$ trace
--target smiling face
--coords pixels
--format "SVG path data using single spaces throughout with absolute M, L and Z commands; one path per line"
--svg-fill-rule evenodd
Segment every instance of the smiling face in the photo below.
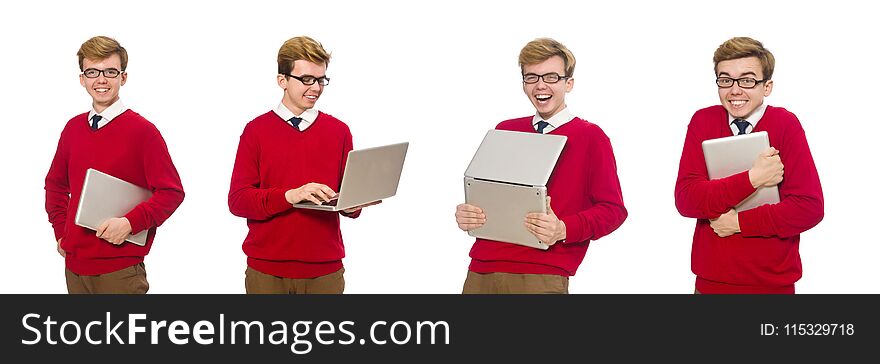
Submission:
M 85 88 L 93 100 L 93 107 L 96 112 L 100 113 L 119 99 L 119 91 L 122 85 L 124 85 L 127 79 L 127 72 L 121 72 L 116 78 L 107 78 L 103 72 L 96 78 L 88 78 L 81 74 L 79 75 L 81 85 Z M 122 71 L 121 60 L 118 54 L 113 54 L 110 57 L 98 60 L 86 58 L 83 59 L 82 70 L 92 69 L 103 70 L 111 68 Z
M 325 88 L 318 81 L 311 85 L 305 85 L 299 80 L 282 75 L 278 75 L 278 84 L 284 91 L 284 96 L 281 102 L 291 111 L 297 115 L 301 115 L 305 110 L 313 108 Z M 290 74 L 298 77 L 309 76 L 316 78 L 326 77 L 327 64 L 318 64 L 304 60 L 295 60 Z
M 767 80 L 750 89 L 740 87 L 738 83 L 734 83 L 730 88 L 718 88 L 719 97 L 721 103 L 731 116 L 735 118 L 746 118 L 752 114 L 757 108 L 763 104 L 764 97 L 768 96 L 772 93 L 773 80 Z M 761 62 L 757 57 L 746 57 L 730 60 L 722 61 L 717 64 L 716 71 L 716 77 L 728 77 L 736 79 L 743 78 L 753 78 L 760 81 L 764 79 Z
M 523 82 L 523 90 L 535 108 L 540 117 L 546 120 L 550 118 L 565 108 L 565 94 L 571 91 L 574 82 L 573 78 L 564 78 L 555 83 L 546 83 L 540 78 L 537 83 L 530 84 Z M 561 76 L 566 76 L 564 60 L 559 56 L 553 56 L 538 64 L 523 65 L 522 70 L 523 74 L 531 74 L 542 75 L 550 73 L 556 73 Z

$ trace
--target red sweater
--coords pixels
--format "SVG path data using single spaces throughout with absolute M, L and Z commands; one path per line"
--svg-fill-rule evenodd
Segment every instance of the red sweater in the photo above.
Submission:
M 311 278 L 331 273 L 342 268 L 341 260 L 345 254 L 339 223 L 339 214 L 321 211 L 295 208 L 285 199 L 285 192 L 310 182 L 323 183 L 338 192 L 340 187 L 348 152 L 352 150 L 352 137 L 348 126 L 331 115 L 320 113 L 313 125 L 301 132 L 295 129 L 271 110 L 249 122 L 241 135 L 231 180 L 228 202 L 230 210 L 234 215 L 246 218 L 249 231 L 242 246 L 250 267 L 266 274 L 290 278 Z
M 783 181 L 778 185 L 781 201 L 777 204 L 761 206 L 738 214 L 741 233 L 720 239 L 714 232 L 709 220 L 727 212 L 755 191 L 750 182 L 747 171 L 717 180 L 709 180 L 701 145 L 702 141 L 732 135 L 726 110 L 718 105 L 697 111 L 690 122 L 681 158 L 675 193 L 676 205 L 681 215 L 697 219 L 692 251 L 692 271 L 698 276 L 697 289 L 703 293 L 746 292 L 793 292 L 793 285 L 803 274 L 798 250 L 799 234 L 818 224 L 824 216 L 824 200 L 818 175 L 803 129 L 795 115 L 782 108 L 769 106 L 753 131 L 768 131 L 771 146 L 779 150 L 785 170 Z
M 579 118 L 575 118 L 549 133 L 569 137 L 547 185 L 548 195 L 552 198 L 551 206 L 556 214 L 566 225 L 566 240 L 553 245 L 546 251 L 518 245 L 477 238 L 470 252 L 472 260 L 469 269 L 479 273 L 501 272 L 527 274 L 553 274 L 565 276 L 574 275 L 584 258 L 590 241 L 598 239 L 616 230 L 627 217 L 610 140 L 598 126 Z M 495 129 L 535 133 L 530 116 L 501 122 Z
M 156 233 L 156 227 L 162 224 L 176 209 L 184 199 L 184 193 L 178 173 L 172 161 L 163 138 L 154 125 L 133 111 L 127 110 L 100 129 L 93 131 L 89 126 L 87 112 L 71 119 L 62 131 L 54 158 L 45 180 L 46 208 L 56 239 L 62 239 L 61 246 L 66 252 L 66 267 L 75 273 L 82 275 L 97 275 L 111 272 L 140 263 L 149 252 Z M 140 204 L 124 216 L 130 221 L 133 235 L 149 228 L 147 243 L 143 247 L 129 243 L 114 245 L 95 236 L 95 231 L 75 225 L 74 221 L 87 168 L 92 168 L 153 191 L 151 199 Z

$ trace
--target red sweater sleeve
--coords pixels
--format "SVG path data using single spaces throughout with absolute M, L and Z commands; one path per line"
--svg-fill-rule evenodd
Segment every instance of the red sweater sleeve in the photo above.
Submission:
M 620 184 L 617 174 L 617 169 L 612 147 L 609 139 L 600 129 L 596 142 L 592 143 L 589 153 L 589 166 L 588 185 L 591 190 L 587 192 L 592 204 L 589 208 L 561 218 L 566 226 L 566 237 L 565 242 L 578 242 L 598 239 L 609 234 L 621 226 L 627 216 L 627 211 L 624 206 Z
M 70 187 L 69 183 L 66 150 L 63 144 L 63 135 L 59 140 L 55 155 L 45 180 L 45 189 L 46 193 L 45 204 L 45 208 L 47 212 L 49 221 L 52 225 L 56 241 L 65 235 L 65 227 L 68 207 L 70 200 Z
M 141 203 L 125 215 L 132 227 L 132 235 L 150 228 L 159 226 L 170 217 L 183 201 L 184 193 L 179 175 L 172 161 L 166 144 L 158 130 L 155 130 L 146 142 L 143 158 L 143 168 L 147 183 L 147 187 L 151 190 L 153 194 L 150 199 Z
M 709 180 L 702 149 L 702 142 L 707 139 L 701 129 L 703 123 L 700 122 L 701 113 L 699 110 L 693 117 L 689 125 L 681 157 L 678 175 L 675 188 L 675 200 L 676 206 L 681 215 L 686 217 L 704 219 L 713 219 L 718 217 L 733 208 L 757 190 L 751 184 L 747 171 L 724 178 L 713 180 Z
M 783 181 L 779 184 L 780 196 L 780 203 L 761 206 L 738 214 L 740 226 L 743 236 L 750 237 L 767 237 L 774 236 L 785 238 L 797 235 L 817 225 L 824 218 L 824 200 L 819 177 L 806 138 L 803 128 L 795 117 L 794 123 L 787 124 L 779 149 L 784 169 Z
M 293 207 L 286 199 L 285 194 L 288 188 L 260 188 L 261 182 L 259 167 L 260 148 L 251 128 L 246 127 L 241 137 L 233 169 L 228 200 L 229 209 L 232 214 L 241 217 L 254 220 L 266 220 Z

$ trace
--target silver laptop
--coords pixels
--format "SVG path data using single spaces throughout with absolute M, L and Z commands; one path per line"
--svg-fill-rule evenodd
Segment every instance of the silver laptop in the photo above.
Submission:
M 543 243 L 524 226 L 525 215 L 532 212 L 546 213 L 546 184 L 567 141 L 565 136 L 497 130 L 490 130 L 486 135 L 467 169 L 464 176 L 465 199 L 467 203 L 481 208 L 486 216 L 486 223 L 479 228 L 468 231 L 471 236 L 527 246 L 545 250 L 550 247 Z
M 125 215 L 142 202 L 148 200 L 152 195 L 151 191 L 115 177 L 90 168 L 87 170 L 75 218 L 75 225 L 95 230 L 106 220 L 110 218 L 121 217 Z M 149 228 L 137 234 L 129 236 L 125 241 L 142 246 L 146 244 Z
M 714 139 L 703 141 L 702 148 L 709 176 L 713 180 L 727 177 L 750 169 L 760 153 L 770 147 L 768 132 L 761 131 L 743 135 L 739 135 Z M 777 204 L 780 200 L 777 186 L 761 187 L 734 208 L 739 212 L 745 211 L 766 204 Z
M 408 148 L 408 142 L 377 147 L 350 151 L 346 163 L 340 188 L 335 198 L 329 202 L 317 205 L 310 201 L 304 201 L 293 205 L 293 207 L 326 211 L 339 211 L 389 198 L 396 194 L 405 158 Z

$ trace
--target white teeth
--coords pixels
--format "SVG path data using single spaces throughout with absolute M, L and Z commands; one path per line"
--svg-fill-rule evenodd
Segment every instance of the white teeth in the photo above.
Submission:
M 549 95 L 536 95 L 535 98 L 542 101 L 550 99 L 552 97 Z
M 730 103 L 735 106 L 740 106 L 744 105 L 747 101 L 745 100 L 731 100 Z
M 317 96 L 306 95 L 305 97 L 309 99 L 317 99 Z
M 106 92 L 110 90 L 107 88 L 99 88 L 94 90 L 97 90 L 95 91 L 102 92 Z

